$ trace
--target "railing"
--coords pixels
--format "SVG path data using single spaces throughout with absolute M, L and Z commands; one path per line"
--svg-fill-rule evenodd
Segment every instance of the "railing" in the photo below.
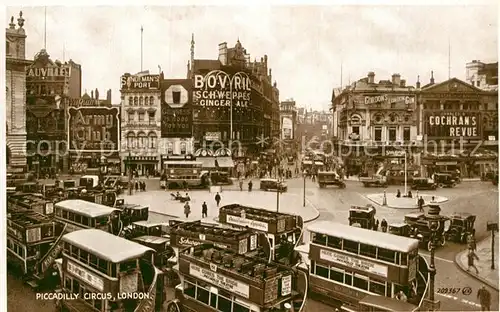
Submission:
M 150 312 L 155 311 L 156 295 L 156 290 L 159 273 L 159 271 L 153 264 L 152 266 L 154 270 L 154 277 L 152 282 L 148 290 L 147 296 L 143 299 L 134 311 L 135 312 Z
M 40 269 L 41 270 L 37 273 L 42 277 L 43 277 L 49 267 L 51 267 L 62 250 L 63 248 L 62 238 L 66 233 L 66 229 L 68 225 L 67 223 L 66 223 L 59 236 L 55 241 L 47 253 L 36 263 L 35 267 Z
M 424 300 L 427 298 L 430 287 L 430 279 L 429 266 L 426 259 L 419 255 L 418 269 L 418 273 L 425 282 L 426 286 L 418 305 L 420 308 L 424 304 Z M 426 277 L 424 274 L 427 274 L 427 279 Z

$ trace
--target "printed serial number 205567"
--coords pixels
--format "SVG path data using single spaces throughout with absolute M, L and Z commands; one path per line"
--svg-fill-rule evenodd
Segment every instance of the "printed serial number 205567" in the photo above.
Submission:
M 438 288 L 437 293 L 442 294 L 458 294 L 460 292 L 461 288 Z

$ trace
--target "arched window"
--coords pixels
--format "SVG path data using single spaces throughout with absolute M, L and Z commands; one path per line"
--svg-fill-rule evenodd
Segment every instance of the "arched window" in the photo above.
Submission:
M 150 105 L 154 105 L 155 104 L 154 97 L 152 96 L 150 96 L 150 100 L 149 101 Z
M 144 97 L 140 96 L 142 97 L 139 97 L 139 105 L 142 106 L 143 104 Z
M 168 142 L 167 147 L 167 153 L 168 155 L 172 155 L 173 153 L 173 144 L 172 142 Z
M 144 104 L 145 106 L 149 105 L 149 97 L 146 96 L 144 99 Z
M 180 153 L 182 154 L 186 154 L 187 146 L 186 142 L 181 142 L 180 145 Z
M 360 124 L 361 122 L 361 117 L 358 115 L 357 114 L 353 114 L 350 119 L 351 124 Z
M 134 97 L 134 105 L 138 105 L 138 97 Z
M 144 132 L 140 132 L 138 135 L 138 148 L 147 148 L 147 137 L 145 133 Z
M 380 114 L 376 114 L 375 113 L 374 118 L 375 123 L 382 123 L 384 118 L 382 114 L 378 113 Z
M 153 149 L 157 147 L 157 136 L 155 132 L 150 132 L 149 135 L 149 148 Z
M 129 106 L 132 106 L 134 103 L 134 99 L 131 95 L 128 99 L 129 102 L 128 103 Z
M 127 135 L 127 147 L 128 149 L 132 149 L 135 148 L 135 136 L 133 132 L 129 132 Z

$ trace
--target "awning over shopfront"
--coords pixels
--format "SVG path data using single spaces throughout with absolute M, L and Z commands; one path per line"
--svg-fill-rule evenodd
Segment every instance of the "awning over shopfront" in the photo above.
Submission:
M 158 161 L 157 157 L 153 156 L 129 156 L 131 157 L 126 156 L 124 159 L 124 162 L 128 162 L 127 161 L 134 163 L 157 163 Z
M 217 160 L 217 164 L 219 168 L 232 168 L 234 167 L 234 163 L 231 157 L 217 157 L 216 160 Z
M 197 157 L 196 160 L 202 163 L 202 168 L 207 169 L 217 168 L 216 167 L 215 160 L 217 160 L 213 157 Z

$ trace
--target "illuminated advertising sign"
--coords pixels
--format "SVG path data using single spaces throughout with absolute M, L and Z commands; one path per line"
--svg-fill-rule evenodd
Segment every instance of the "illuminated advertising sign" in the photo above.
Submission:
M 69 150 L 74 151 L 103 152 L 114 152 L 119 150 L 119 109 L 115 107 L 68 107 L 68 136 Z
M 195 105 L 203 107 L 223 107 L 246 108 L 250 106 L 251 102 L 251 96 L 252 84 L 251 79 L 246 72 L 238 72 L 232 75 L 219 70 L 215 70 L 210 72 L 204 76 L 198 74 L 194 76 L 194 93 L 193 100 Z
M 459 138 L 461 137 L 469 139 L 479 138 L 481 136 L 480 119 L 479 113 L 475 112 L 459 111 L 448 112 L 444 111 L 435 111 L 431 112 L 424 113 L 425 133 L 428 138 Z
M 120 86 L 121 90 L 158 90 L 159 88 L 160 75 L 151 75 L 123 75 L 120 79 Z
M 191 100 L 192 80 L 188 79 L 166 79 L 162 81 L 161 90 L 162 88 L 161 97 L 162 101 L 161 108 L 161 138 L 186 138 L 192 136 L 192 109 Z

